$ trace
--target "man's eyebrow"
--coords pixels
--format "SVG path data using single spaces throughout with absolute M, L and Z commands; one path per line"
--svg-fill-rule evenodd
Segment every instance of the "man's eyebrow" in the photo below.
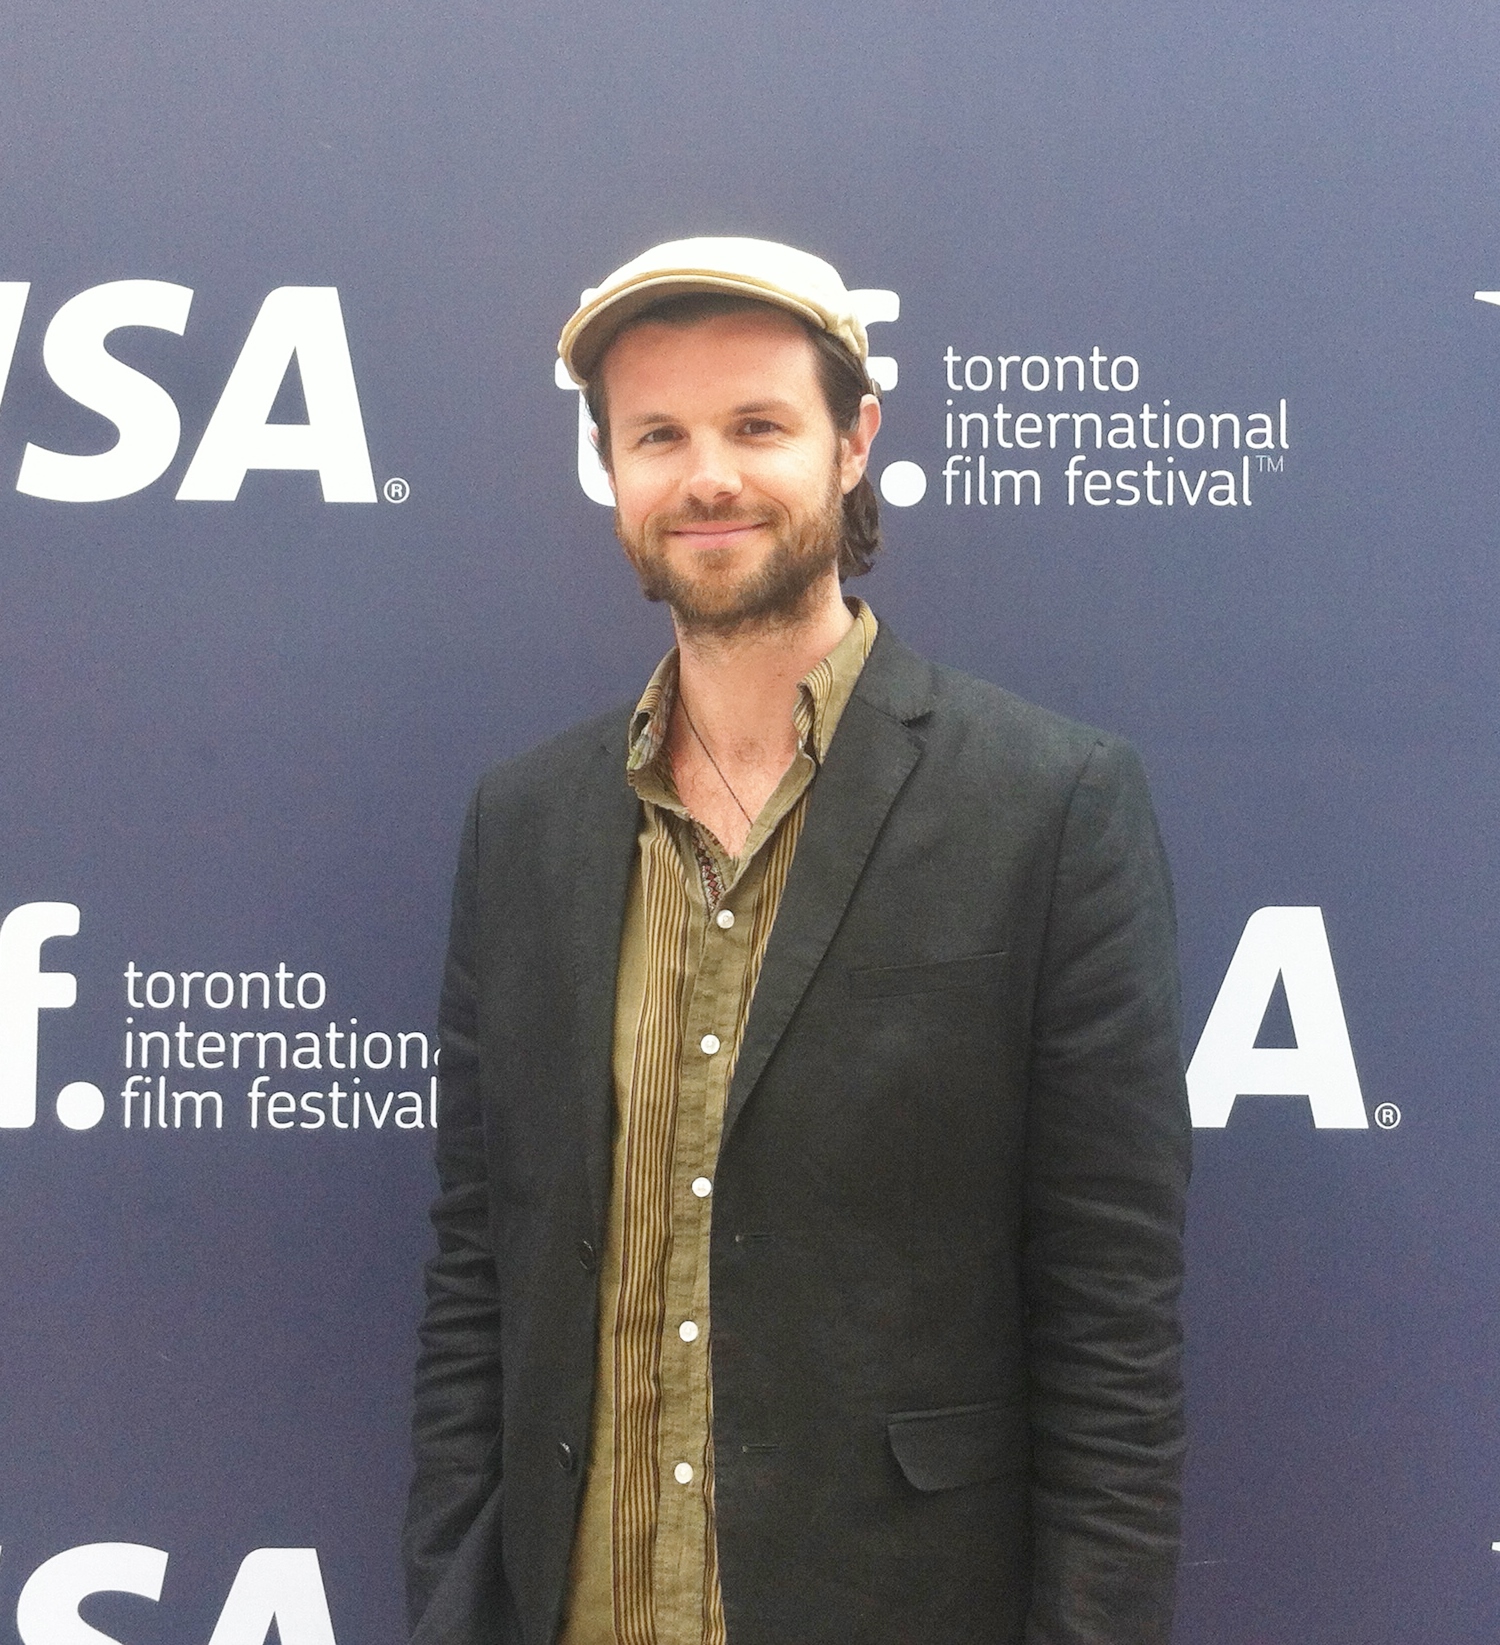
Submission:
M 776 412 L 784 415 L 796 413 L 797 407 L 793 402 L 773 398 L 742 404 L 734 408 L 732 415 L 741 416 L 767 412 Z
M 784 399 L 770 398 L 740 404 L 732 408 L 729 415 L 736 417 L 774 412 L 784 416 L 795 414 L 797 410 L 795 403 Z M 643 427 L 657 424 L 676 422 L 678 418 L 665 410 L 640 413 L 622 420 L 618 426 L 626 428 Z

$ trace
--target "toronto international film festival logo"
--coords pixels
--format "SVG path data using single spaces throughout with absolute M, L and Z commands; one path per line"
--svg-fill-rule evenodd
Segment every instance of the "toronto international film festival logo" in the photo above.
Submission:
M 152 1135 L 246 1129 L 252 1132 L 306 1135 L 429 1133 L 438 1116 L 437 1050 L 426 1030 L 388 1030 L 326 1012 L 330 988 L 322 973 L 279 964 L 251 970 L 211 969 L 151 970 L 128 960 L 120 973 L 122 1071 L 112 1100 L 98 1080 L 70 1079 L 57 1091 L 52 1107 L 63 1128 L 90 1132 L 114 1112 L 119 1130 Z M 36 900 L 13 909 L 0 922 L 0 1129 L 23 1130 L 36 1126 L 40 1107 L 38 1081 L 43 1013 L 67 1011 L 79 1002 L 74 973 L 43 968 L 43 945 L 79 934 L 83 918 L 77 904 Z

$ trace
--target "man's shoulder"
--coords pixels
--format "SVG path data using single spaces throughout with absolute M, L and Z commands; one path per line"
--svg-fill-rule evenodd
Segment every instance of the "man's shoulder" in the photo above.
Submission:
M 1120 741 L 1113 734 L 1026 698 L 1009 689 L 984 678 L 940 664 L 931 665 L 940 687 L 939 712 L 949 712 L 979 727 L 988 727 L 994 736 L 1072 751 L 1085 749 L 1100 741 Z
M 478 802 L 487 807 L 501 807 L 518 802 L 528 804 L 545 797 L 561 800 L 582 776 L 612 771 L 624 783 L 627 732 L 633 705 L 624 703 L 570 727 L 517 754 L 496 763 L 485 772 L 478 785 Z
M 1076 777 L 1091 760 L 1135 762 L 1134 751 L 1124 738 L 1031 701 L 991 681 L 924 658 L 882 629 L 881 638 L 867 665 L 868 677 L 856 691 L 875 707 L 913 726 L 933 753 L 947 752 L 968 765 L 1066 781 Z

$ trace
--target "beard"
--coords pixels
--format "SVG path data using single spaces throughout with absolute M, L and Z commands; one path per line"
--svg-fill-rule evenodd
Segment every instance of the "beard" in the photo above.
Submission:
M 648 519 L 639 533 L 626 530 L 617 509 L 614 526 L 648 601 L 668 603 L 680 633 L 717 638 L 793 625 L 806 609 L 810 590 L 837 566 L 843 535 L 843 496 L 832 474 L 828 489 L 818 505 L 798 520 L 779 507 L 748 515 L 732 505 L 709 507 L 691 500 L 679 510 Z M 727 570 L 738 549 L 701 551 L 691 573 L 671 565 L 663 547 L 669 531 L 696 524 L 727 521 L 767 526 L 775 537 L 769 555 L 752 570 L 736 578 Z

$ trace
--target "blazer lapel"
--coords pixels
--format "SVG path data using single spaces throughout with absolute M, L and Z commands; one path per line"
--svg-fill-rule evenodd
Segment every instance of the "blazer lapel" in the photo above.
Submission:
M 854 692 L 841 717 L 825 763 L 814 782 L 806 818 L 762 966 L 726 1107 L 723 1134 L 726 1139 L 787 1027 L 839 925 L 889 811 L 921 755 L 923 741 L 908 727 L 930 709 L 932 694 L 931 668 L 900 644 L 883 624 Z
M 639 822 L 639 801 L 625 778 L 627 714 L 609 723 L 584 763 L 572 798 L 574 847 L 568 864 L 574 885 L 575 1103 L 592 1207 L 602 1228 L 609 1188 L 612 1117 L 612 1056 L 615 989 L 627 893 Z

